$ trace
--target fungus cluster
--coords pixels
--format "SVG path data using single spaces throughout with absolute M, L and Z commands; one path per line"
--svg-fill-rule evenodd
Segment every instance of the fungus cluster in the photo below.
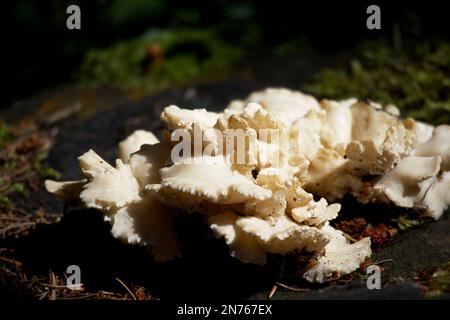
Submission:
M 181 255 L 174 224 L 178 214 L 200 213 L 216 237 L 224 239 L 232 256 L 246 263 L 265 264 L 268 253 L 285 254 L 308 252 L 311 257 L 303 277 L 309 281 L 322 283 L 355 270 L 371 253 L 369 237 L 353 243 L 340 231 L 333 228 L 328 222 L 338 216 L 341 206 L 338 201 L 348 193 L 362 203 L 384 202 L 418 210 L 423 214 L 438 219 L 450 203 L 450 126 L 442 125 L 438 127 L 399 117 L 398 108 L 352 99 L 341 101 L 324 100 L 319 102 L 314 97 L 290 90 L 272 88 L 253 93 L 244 101 L 232 101 L 222 113 L 209 112 L 204 109 L 189 110 L 173 106 L 166 107 L 161 116 L 167 127 L 160 142 L 151 132 L 138 130 L 119 144 L 119 157 L 113 167 L 91 150 L 78 157 L 84 180 L 62 182 L 46 181 L 47 190 L 67 200 L 79 199 L 84 206 L 101 211 L 112 226 L 112 234 L 126 243 L 148 246 L 157 261 L 166 261 Z M 200 152 L 186 153 L 174 158 L 174 150 L 179 147 L 174 136 L 194 136 L 196 132 L 201 134 Z M 229 145 L 230 137 L 225 132 L 239 129 L 252 132 L 244 142 L 244 162 L 236 161 L 237 143 L 231 149 L 220 146 Z M 261 130 L 276 130 L 277 138 L 264 136 Z M 195 138 L 187 145 L 195 146 Z

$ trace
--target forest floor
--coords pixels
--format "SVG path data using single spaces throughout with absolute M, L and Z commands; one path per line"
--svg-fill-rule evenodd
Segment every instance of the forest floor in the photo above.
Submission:
M 0 178 L 2 182 L 0 192 L 0 296 L 10 299 L 68 300 L 89 299 L 170 299 L 189 296 L 194 298 L 307 299 L 393 299 L 450 298 L 450 222 L 448 213 L 438 221 L 424 220 L 386 206 L 361 207 L 349 198 L 345 202 L 342 216 L 333 224 L 354 238 L 370 235 L 374 240 L 374 255 L 359 270 L 348 276 L 325 285 L 311 285 L 297 278 L 289 257 L 272 256 L 265 268 L 241 263 L 229 256 L 225 245 L 220 241 L 210 240 L 195 216 L 181 222 L 180 231 L 186 245 L 183 249 L 183 258 L 163 264 L 154 262 L 145 248 L 127 246 L 112 237 L 99 212 L 64 205 L 43 189 L 43 180 L 48 177 L 67 180 L 79 178 L 77 156 L 91 148 L 108 161 L 115 160 L 117 143 L 136 129 L 147 129 L 159 134 L 163 126 L 158 116 L 165 106 L 173 104 L 189 108 L 209 106 L 220 110 L 232 99 L 245 97 L 249 92 L 269 86 L 284 86 L 295 89 L 328 60 L 316 58 L 314 64 L 297 58 L 284 60 L 278 64 L 267 64 L 263 60 L 255 62 L 258 66 L 254 74 L 173 88 L 158 92 L 146 97 L 134 98 L 119 90 L 106 87 L 69 86 L 44 92 L 36 97 L 18 102 L 1 114 L 7 124 L 0 129 Z M 382 290 L 367 290 L 365 268 L 370 264 L 378 264 L 382 269 Z M 81 290 L 74 290 L 65 286 L 66 268 L 71 265 L 80 265 L 83 286 Z

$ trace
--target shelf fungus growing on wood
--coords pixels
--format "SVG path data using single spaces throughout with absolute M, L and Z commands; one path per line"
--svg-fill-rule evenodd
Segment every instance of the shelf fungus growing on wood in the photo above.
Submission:
M 221 114 L 203 109 L 190 110 L 172 106 L 166 108 L 160 117 L 167 127 L 160 142 L 152 133 L 138 130 L 119 144 L 119 157 L 113 167 L 91 150 L 78 157 L 83 180 L 62 182 L 46 181 L 47 190 L 67 200 L 78 199 L 86 207 L 100 210 L 112 226 L 112 234 L 126 243 L 148 246 L 157 261 L 165 261 L 181 256 L 180 244 L 176 234 L 175 221 L 179 215 L 200 213 L 216 238 L 225 240 L 232 256 L 246 263 L 266 264 L 267 254 L 309 254 L 310 259 L 303 277 L 308 281 L 322 283 L 354 271 L 371 254 L 370 237 L 353 243 L 340 231 L 333 228 L 329 222 L 337 217 L 341 208 L 339 202 L 347 193 L 363 203 L 384 202 L 418 211 L 438 219 L 450 203 L 450 125 L 435 126 L 400 118 L 397 108 L 353 99 L 341 101 L 324 100 L 319 102 L 314 97 L 290 90 L 273 88 L 253 93 L 244 101 L 233 101 Z

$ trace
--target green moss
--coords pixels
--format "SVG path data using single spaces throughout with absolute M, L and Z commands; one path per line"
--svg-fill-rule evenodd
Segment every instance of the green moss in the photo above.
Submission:
M 0 123 L 0 147 L 4 147 L 11 139 L 12 135 L 9 128 L 6 124 Z
M 129 0 L 125 1 L 121 0 L 112 0 L 108 6 L 102 6 L 102 10 L 104 10 L 105 17 L 112 26 L 117 27 L 122 27 L 131 22 L 155 17 L 163 13 L 167 8 L 167 3 L 163 0 L 154 0 L 150 1 L 146 0 Z
M 92 50 L 86 56 L 77 75 L 82 83 L 115 85 L 127 89 L 136 89 L 155 90 L 183 83 L 203 75 L 223 71 L 233 62 L 241 57 L 242 51 L 221 41 L 213 32 L 189 29 L 182 30 L 153 30 L 140 37 L 119 43 L 109 48 Z
M 415 227 L 421 224 L 422 223 L 418 220 L 409 218 L 407 215 L 403 215 L 398 218 L 393 219 L 392 221 L 397 224 L 398 228 L 401 230 L 407 230 Z
M 432 275 L 429 281 L 429 291 L 427 292 L 427 296 L 431 297 L 440 295 L 447 292 L 450 292 L 450 262 L 448 262 L 442 266 L 435 271 Z
M 45 159 L 47 158 L 48 154 L 47 152 L 39 152 L 41 153 L 37 153 L 32 162 L 32 167 L 41 177 L 46 178 L 51 178 L 58 179 L 62 176 L 59 172 L 54 169 L 50 167 L 45 163 Z
M 8 196 L 0 196 L 0 204 L 8 208 L 12 207 L 13 203 L 12 202 L 9 198 Z
M 0 144 L 1 148 L 0 157 L 0 212 L 3 209 L 14 211 L 15 206 L 24 201 L 17 201 L 21 197 L 28 197 L 29 193 L 37 183 L 44 178 L 53 178 L 57 179 L 61 176 L 57 171 L 47 165 L 46 160 L 48 153 L 48 147 L 51 143 L 46 142 L 44 136 L 37 139 L 31 138 L 34 136 L 28 132 L 26 136 L 24 133 L 31 128 L 22 124 L 10 129 L 6 124 L 0 125 Z M 39 135 L 39 131 L 33 133 Z
M 319 72 L 312 83 L 306 86 L 306 90 L 318 96 L 339 99 L 354 96 L 363 99 L 369 99 L 386 104 L 392 103 L 399 107 L 403 115 L 412 117 L 435 124 L 450 123 L 450 44 L 442 42 L 436 43 L 422 43 L 418 45 L 406 45 L 404 50 L 400 52 L 396 51 L 389 45 L 384 42 L 372 42 L 361 45 L 357 51 L 356 58 L 350 62 L 349 68 L 329 69 Z
M 14 192 L 20 195 L 25 197 L 27 196 L 27 192 L 23 183 L 19 183 L 15 182 L 16 183 L 12 183 L 10 187 L 12 190 Z

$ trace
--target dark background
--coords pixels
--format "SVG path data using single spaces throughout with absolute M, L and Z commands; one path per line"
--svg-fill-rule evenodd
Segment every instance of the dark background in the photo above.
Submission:
M 211 29 L 225 41 L 243 48 L 249 53 L 258 51 L 271 53 L 272 48 L 282 43 L 291 42 L 295 45 L 306 45 L 322 54 L 333 54 L 342 50 L 351 48 L 361 41 L 377 38 L 392 38 L 394 24 L 401 30 L 403 36 L 418 42 L 424 39 L 442 38 L 449 39 L 450 33 L 449 21 L 450 11 L 446 8 L 445 1 L 422 1 L 418 4 L 407 1 L 261 1 L 240 1 L 144 0 L 44 0 L 40 1 L 16 0 L 3 5 L 1 16 L 2 24 L 2 50 L 4 54 L 1 63 L 0 109 L 8 106 L 16 100 L 25 98 L 41 90 L 76 81 L 74 75 L 86 53 L 93 48 L 106 47 L 136 36 L 152 28 L 188 28 Z M 366 28 L 366 7 L 372 3 L 381 6 L 382 29 L 373 31 Z M 81 30 L 66 30 L 66 7 L 71 4 L 78 4 L 81 9 Z

